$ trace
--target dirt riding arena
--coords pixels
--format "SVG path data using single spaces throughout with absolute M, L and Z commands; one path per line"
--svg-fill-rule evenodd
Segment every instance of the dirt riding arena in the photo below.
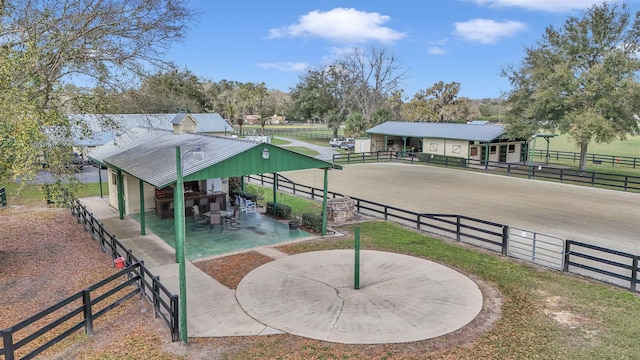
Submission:
M 329 174 L 329 190 L 409 210 L 427 213 L 458 214 L 495 222 L 548 235 L 585 242 L 627 252 L 640 253 L 640 194 L 580 186 L 516 178 L 454 169 L 394 163 L 376 163 L 374 164 L 346 165 L 342 171 L 332 170 Z M 323 170 L 307 170 L 282 173 L 286 177 L 298 183 L 323 188 Z

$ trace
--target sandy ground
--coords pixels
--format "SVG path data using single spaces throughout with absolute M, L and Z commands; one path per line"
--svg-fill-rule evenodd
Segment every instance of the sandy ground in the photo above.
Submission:
M 342 171 L 332 170 L 329 174 L 329 190 L 409 210 L 429 213 L 458 214 L 495 222 L 548 235 L 585 242 L 631 253 L 640 253 L 640 194 L 618 191 L 524 179 L 459 170 L 419 165 L 391 163 L 378 163 L 374 164 L 346 165 Z M 323 170 L 306 170 L 283 173 L 286 177 L 296 182 L 319 188 L 323 188 Z

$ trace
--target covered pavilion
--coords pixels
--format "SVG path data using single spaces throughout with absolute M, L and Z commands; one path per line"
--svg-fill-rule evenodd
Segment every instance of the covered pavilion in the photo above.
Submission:
M 326 235 L 327 213 L 327 194 L 328 170 L 333 169 L 343 169 L 337 165 L 270 144 L 231 137 L 213 136 L 184 132 L 178 126 L 172 131 L 138 127 L 118 136 L 115 141 L 106 144 L 96 149 L 89 157 L 93 161 L 108 167 L 108 183 L 110 188 L 109 203 L 119 211 L 120 219 L 123 219 L 125 214 L 140 213 L 141 235 L 145 232 L 145 212 L 155 208 L 154 200 L 158 192 L 168 189 L 176 188 L 178 180 L 191 181 L 206 181 L 210 179 L 226 179 L 230 177 L 242 177 L 248 175 L 270 173 L 275 174 L 287 171 L 309 169 L 324 169 L 324 190 L 322 210 L 322 234 Z M 203 160 L 198 160 L 185 156 L 197 149 L 202 152 Z M 183 203 L 183 194 L 173 190 L 173 204 Z M 274 208 L 277 207 L 276 183 L 273 187 Z

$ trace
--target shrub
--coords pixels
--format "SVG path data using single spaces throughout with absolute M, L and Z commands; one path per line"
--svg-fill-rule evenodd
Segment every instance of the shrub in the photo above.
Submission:
M 320 233 L 322 230 L 322 217 L 323 216 L 315 214 L 307 213 L 302 215 L 302 226 L 309 229 L 313 230 L 315 232 Z
M 279 219 L 290 219 L 292 216 L 292 210 L 290 206 L 282 204 L 278 204 L 276 213 L 274 215 L 273 202 L 267 202 L 266 209 L 266 213 L 271 215 Z

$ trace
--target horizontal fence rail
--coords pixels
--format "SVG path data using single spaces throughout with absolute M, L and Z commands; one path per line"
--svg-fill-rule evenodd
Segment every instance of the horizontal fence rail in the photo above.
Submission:
M 393 221 L 423 231 L 454 239 L 458 241 L 495 251 L 507 256 L 523 260 L 554 269 L 586 276 L 601 281 L 627 288 L 637 293 L 638 275 L 638 256 L 557 237 L 480 219 L 454 214 L 430 214 L 407 210 L 351 196 L 355 203 L 355 210 L 359 213 Z M 296 183 L 278 173 L 277 189 L 315 200 L 322 200 L 324 190 Z M 274 186 L 273 174 L 261 174 L 256 176 L 247 176 L 248 181 L 263 186 Z M 342 198 L 343 194 L 327 191 L 329 198 Z M 579 251 L 580 247 L 588 250 L 590 251 Z M 622 260 L 611 260 L 619 256 Z
M 638 292 L 638 264 L 639 256 L 623 252 L 605 248 L 572 240 L 567 240 L 566 245 L 566 252 L 564 264 L 564 271 L 569 271 L 581 274 L 602 281 L 614 284 L 620 286 L 628 287 L 631 292 Z
M 414 154 L 399 152 L 380 151 L 376 152 L 339 154 L 333 154 L 333 162 L 340 165 L 379 162 L 401 162 L 413 164 L 420 163 L 424 164 L 458 168 L 475 171 L 524 178 L 559 182 L 563 183 L 605 188 L 615 190 L 640 192 L 640 176 L 635 176 L 574 170 L 539 164 L 533 165 L 510 163 L 505 163 L 483 160 L 469 159 L 446 156 L 432 156 L 428 154 Z
M 625 166 L 635 168 L 640 166 L 640 158 L 625 156 L 621 156 L 602 154 L 596 154 L 588 153 L 586 157 L 587 162 L 590 162 L 597 165 L 606 164 L 613 166 Z M 544 160 L 547 162 L 551 160 L 561 161 L 563 160 L 577 162 L 580 160 L 580 153 L 563 151 L 549 151 L 547 155 L 547 150 L 534 150 L 534 159 L 539 158 Z
M 83 328 L 88 335 L 93 334 L 93 321 L 137 294 L 152 304 L 154 316 L 163 320 L 171 332 L 172 341 L 178 341 L 178 296 L 171 293 L 160 281 L 159 277 L 152 274 L 144 265 L 144 261 L 138 259 L 111 234 L 93 216 L 79 200 L 74 200 L 71 205 L 72 214 L 76 216 L 78 223 L 82 224 L 86 230 L 90 232 L 93 239 L 98 241 L 102 251 L 110 253 L 113 259 L 121 257 L 125 258 L 125 268 L 105 279 L 28 318 L 9 328 L 0 330 L 3 343 L 0 354 L 4 356 L 4 360 L 14 360 L 21 349 L 35 342 L 40 345 L 32 345 L 20 359 L 31 359 L 70 335 Z M 28 334 L 23 333 L 61 312 L 65 313 Z M 40 337 L 54 331 L 57 335 L 41 344 Z

